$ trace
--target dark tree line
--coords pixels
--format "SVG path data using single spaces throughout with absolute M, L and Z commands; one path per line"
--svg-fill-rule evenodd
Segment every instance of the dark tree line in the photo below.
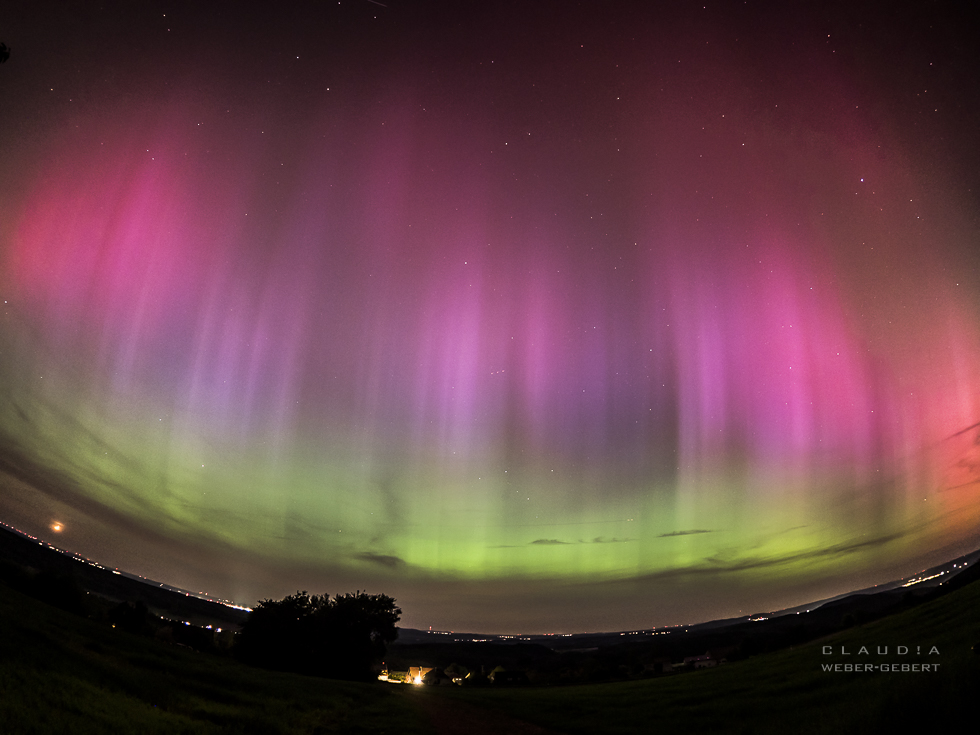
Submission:
M 305 590 L 278 600 L 263 600 L 251 612 L 235 645 L 239 656 L 244 662 L 267 668 L 342 679 L 364 680 L 372 677 L 371 665 L 383 659 L 387 644 L 397 637 L 397 624 L 401 612 L 393 598 L 382 594 L 370 595 L 360 592 L 337 595 L 332 599 L 327 595 L 310 595 Z

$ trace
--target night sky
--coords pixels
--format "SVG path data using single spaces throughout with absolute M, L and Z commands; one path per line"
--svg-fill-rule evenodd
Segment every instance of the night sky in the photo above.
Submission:
M 410 627 L 498 632 L 574 632 L 659 626 L 775 609 L 894 579 L 980 546 L 980 178 L 979 29 L 962 3 L 758 2 L 434 2 L 336 0 L 312 3 L 12 2 L 0 9 L 0 40 L 11 48 L 0 85 L 0 520 L 106 564 L 246 604 L 295 592 L 383 592 L 396 598 Z

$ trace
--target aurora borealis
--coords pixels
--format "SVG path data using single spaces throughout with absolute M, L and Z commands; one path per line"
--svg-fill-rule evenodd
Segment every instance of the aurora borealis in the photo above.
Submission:
M 963 50 L 971 30 L 942 6 L 890 17 L 837 5 L 556 3 L 418 4 L 393 2 L 297 3 L 243 14 L 236 5 L 148 4 L 10 11 L 0 27 L 13 53 L 1 70 L 0 211 L 2 520 L 50 538 L 50 523 L 64 523 L 57 543 L 132 572 L 244 602 L 294 592 L 366 589 L 396 596 L 409 626 L 531 633 L 647 627 L 788 606 L 891 579 L 977 547 L 979 511 L 980 295 L 973 51 Z

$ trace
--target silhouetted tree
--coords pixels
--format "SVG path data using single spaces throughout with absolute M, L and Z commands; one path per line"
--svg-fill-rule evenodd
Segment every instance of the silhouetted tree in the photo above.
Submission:
M 250 613 L 236 645 L 240 658 L 245 662 L 268 668 L 345 679 L 365 679 L 371 677 L 371 665 L 383 657 L 388 643 L 397 637 L 396 625 L 401 613 L 393 598 L 382 594 L 370 595 L 360 592 L 337 595 L 332 601 L 328 595 L 311 595 L 303 591 L 277 601 L 264 600 Z
M 383 660 L 387 644 L 395 640 L 397 636 L 397 625 L 401 611 L 395 604 L 395 599 L 382 594 L 370 595 L 359 591 L 354 594 L 337 595 L 331 602 L 326 596 L 320 598 L 322 603 L 313 616 L 314 626 L 313 636 L 318 640 L 324 661 L 335 661 L 346 667 L 346 673 L 330 672 L 326 675 L 344 678 L 370 678 L 372 662 Z

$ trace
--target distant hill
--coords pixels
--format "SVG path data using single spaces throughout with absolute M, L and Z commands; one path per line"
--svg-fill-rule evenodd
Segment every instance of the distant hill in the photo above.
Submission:
M 645 659 L 699 655 L 710 649 L 730 649 L 732 659 L 794 645 L 903 610 L 980 579 L 980 550 L 903 579 L 787 610 L 667 628 L 567 635 L 504 635 L 399 629 L 399 639 L 388 648 L 390 661 L 446 667 L 455 654 L 458 664 L 467 659 L 477 666 L 494 666 L 502 660 L 521 659 L 526 665 L 546 663 L 554 652 L 595 652 L 595 657 L 608 661 L 640 656 Z M 43 570 L 69 576 L 84 589 L 112 601 L 142 601 L 153 614 L 198 625 L 237 630 L 245 621 L 248 610 L 101 565 L 0 524 L 0 561 L 21 568 Z M 522 655 L 503 654 L 507 647 L 518 647 Z
M 121 570 L 107 568 L 76 554 L 59 549 L 47 542 L 34 538 L 0 523 L 0 561 L 5 565 L 7 577 L 18 569 L 27 569 L 57 574 L 71 579 L 86 591 L 114 602 L 131 602 L 142 601 L 150 611 L 159 616 L 184 621 L 200 626 L 210 625 L 232 630 L 238 630 L 247 617 L 248 609 L 233 607 L 163 583 L 138 577 Z M 0 580 L 4 579 L 4 567 L 0 566 Z
M 402 630 L 399 639 L 389 646 L 387 664 L 393 670 L 411 666 L 444 667 L 454 663 L 475 671 L 489 671 L 496 666 L 517 667 L 532 673 L 532 679 L 542 683 L 627 680 L 649 676 L 652 671 L 664 672 L 663 661 L 681 664 L 685 659 L 710 653 L 713 660 L 734 661 L 803 644 L 916 607 L 980 580 L 980 550 L 924 571 L 908 578 L 786 610 L 669 628 L 562 636 L 546 635 L 501 636 L 440 631 Z

